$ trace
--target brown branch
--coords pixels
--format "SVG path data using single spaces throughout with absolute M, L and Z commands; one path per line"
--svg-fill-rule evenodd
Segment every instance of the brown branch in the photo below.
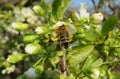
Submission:
M 119 12 L 119 7 L 114 5 L 113 4 L 110 0 L 108 3 L 108 7 L 112 10 L 114 15 L 119 16 L 120 10 Z
M 108 2 L 108 6 L 113 12 L 114 10 L 115 5 L 114 7 L 112 3 L 111 2 L 111 1 Z
M 96 12 L 102 12 L 101 1 L 102 0 L 99 0 L 99 2 L 97 6 L 96 5 L 95 0 L 91 0 L 91 1 L 93 4 L 95 11 Z
M 96 12 L 97 10 L 97 6 L 96 8 L 95 1 L 93 0 L 90 1 L 94 4 L 93 5 Z
M 61 72 L 65 75 L 67 75 L 66 62 L 66 55 L 65 57 L 66 53 L 64 53 L 64 54 L 61 58 L 60 62 Z M 65 49 L 65 48 L 62 44 L 61 49 L 62 51 L 66 52 Z

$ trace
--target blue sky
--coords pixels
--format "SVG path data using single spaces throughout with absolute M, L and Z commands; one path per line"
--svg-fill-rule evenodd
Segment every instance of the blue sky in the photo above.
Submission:
M 70 8 L 71 7 L 75 7 L 75 8 L 80 6 L 81 3 L 87 3 L 90 8 L 94 6 L 93 5 L 91 1 L 92 0 L 71 0 Z M 52 0 L 47 0 L 45 1 L 50 2 Z M 97 1 L 99 0 L 95 0 Z
M 70 6 L 75 7 L 79 7 L 81 3 L 87 3 L 88 5 L 88 6 L 92 7 L 93 4 L 92 4 L 91 0 L 72 0 Z

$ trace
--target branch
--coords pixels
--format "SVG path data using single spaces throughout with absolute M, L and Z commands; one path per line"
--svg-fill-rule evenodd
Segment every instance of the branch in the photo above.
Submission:
M 65 52 L 63 56 L 61 56 L 60 65 L 61 71 L 65 76 L 68 75 L 68 70 L 66 64 L 66 51 L 64 46 L 62 46 L 64 45 L 60 46 L 62 51 L 64 51 Z
M 112 3 L 111 2 L 110 0 L 108 3 L 108 7 L 113 11 L 114 11 L 114 7 Z
M 119 16 L 119 11 L 120 13 L 119 8 L 120 7 L 113 5 L 113 4 L 110 0 L 108 3 L 108 7 L 112 10 L 114 15 Z
M 93 0 L 90 1 L 94 4 L 93 5 L 96 12 L 97 10 L 97 6 L 96 8 L 95 1 Z

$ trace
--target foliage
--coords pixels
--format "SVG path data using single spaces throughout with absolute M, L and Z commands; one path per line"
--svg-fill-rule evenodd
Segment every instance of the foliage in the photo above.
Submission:
M 13 74 L 17 73 L 17 79 L 104 79 L 102 78 L 111 79 L 118 79 L 120 73 L 117 69 L 120 64 L 120 32 L 118 28 L 115 26 L 119 24 L 119 22 L 116 16 L 112 16 L 107 20 L 103 22 L 103 14 L 101 13 L 94 13 L 90 16 L 86 9 L 82 6 L 81 5 L 80 13 L 73 11 L 67 16 L 65 16 L 66 11 L 70 2 L 70 0 L 53 0 L 53 1 L 51 5 L 48 4 L 43 0 L 38 4 L 34 5 L 32 9 L 29 7 L 17 6 L 16 8 L 13 4 L 14 9 L 10 9 L 7 11 L 2 8 L 0 10 L 0 45 L 1 45 L 0 50 L 0 67 L 1 73 L 0 78 L 2 78 L 2 74 L 8 74 L 13 73 Z M 59 39 L 56 33 L 56 28 L 57 28 L 62 25 L 60 24 L 63 23 L 67 26 L 69 34 L 69 38 L 70 40 L 68 46 L 65 50 L 61 50 L 60 46 L 57 41 L 59 40 Z M 65 55 L 66 57 L 66 64 L 68 72 L 68 75 L 64 75 L 61 71 L 60 65 L 61 57 Z M 17 69 L 19 69 L 19 72 L 17 72 Z M 83 11 L 83 14 L 79 14 L 82 13 Z

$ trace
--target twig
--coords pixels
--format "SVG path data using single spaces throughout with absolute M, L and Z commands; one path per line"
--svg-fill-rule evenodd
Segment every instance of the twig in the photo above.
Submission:
M 61 50 L 65 52 L 63 56 L 61 56 L 60 64 L 61 70 L 61 72 L 65 75 L 67 75 L 67 71 L 66 64 L 66 53 L 65 48 L 62 44 L 61 49 Z
M 97 11 L 97 6 L 96 8 L 95 1 L 93 0 L 91 0 L 93 4 L 95 11 Z

